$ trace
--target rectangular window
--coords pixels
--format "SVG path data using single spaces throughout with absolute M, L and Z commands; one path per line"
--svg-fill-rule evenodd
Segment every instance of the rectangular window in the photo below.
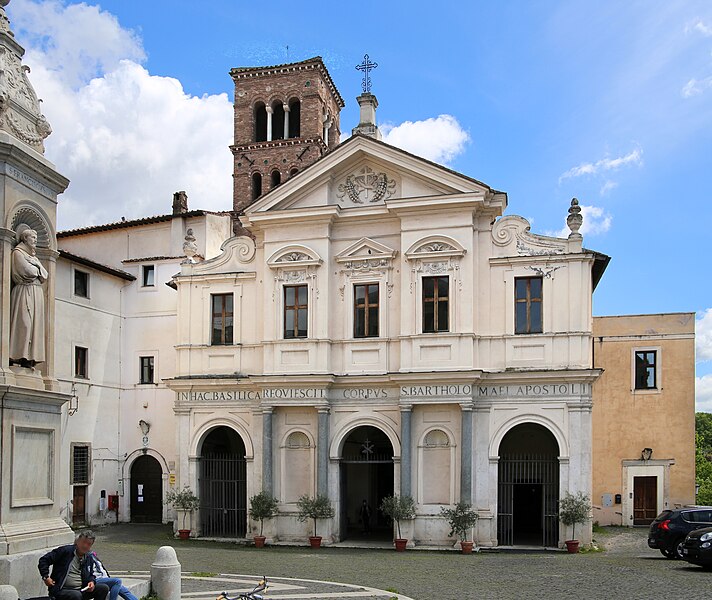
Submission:
M 229 345 L 233 343 L 233 294 L 215 294 L 211 296 L 212 300 L 212 324 L 211 345 Z
M 74 269 L 74 295 L 80 297 L 85 298 L 89 298 L 89 273 Z
M 657 351 L 652 350 L 635 351 L 635 390 L 657 389 Z
M 308 285 L 284 286 L 284 339 L 303 338 L 307 338 L 308 305 Z
M 140 384 L 154 384 L 154 356 L 141 356 L 140 359 Z
M 74 444 L 72 445 L 71 468 L 71 484 L 75 484 L 82 485 L 90 483 L 90 448 L 88 445 Z
M 515 279 L 515 334 L 524 334 L 541 333 L 543 330 L 542 317 L 542 277 L 523 277 Z
M 75 377 L 86 379 L 88 378 L 88 349 L 84 347 L 76 346 L 74 354 L 75 364 L 74 373 Z
M 436 276 L 434 277 L 423 277 L 422 282 L 422 296 L 423 330 L 424 333 L 445 332 L 449 331 L 449 276 Z
M 358 284 L 354 286 L 354 338 L 375 337 L 379 337 L 379 284 Z
M 155 287 L 155 265 L 144 265 L 142 268 L 142 287 Z

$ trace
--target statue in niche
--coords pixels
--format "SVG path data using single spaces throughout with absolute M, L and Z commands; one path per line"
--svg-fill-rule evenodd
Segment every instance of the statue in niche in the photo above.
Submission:
M 20 224 L 16 231 L 17 244 L 11 253 L 11 276 L 13 285 L 10 296 L 10 346 L 9 351 L 10 363 L 32 369 L 38 363 L 45 361 L 45 317 L 43 284 L 48 278 L 48 274 L 36 255 L 37 239 L 37 232 L 25 224 Z

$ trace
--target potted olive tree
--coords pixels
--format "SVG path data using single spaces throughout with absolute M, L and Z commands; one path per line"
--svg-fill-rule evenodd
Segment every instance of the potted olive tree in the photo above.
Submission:
M 396 551 L 403 552 L 406 548 L 408 540 L 401 537 L 400 521 L 405 520 L 409 520 L 415 518 L 415 503 L 413 498 L 409 496 L 398 496 L 394 495 L 383 498 L 380 509 L 384 514 L 396 523 L 397 535 L 395 542 Z
M 562 523 L 566 526 L 572 526 L 572 538 L 565 541 L 566 546 L 569 553 L 578 553 L 579 549 L 579 542 L 575 537 L 575 525 L 585 523 L 589 518 L 592 508 L 589 495 L 579 492 L 575 494 L 571 494 L 567 492 L 564 498 L 560 500 L 559 507 L 559 517 Z
M 458 502 L 454 508 L 441 508 L 441 516 L 447 519 L 451 530 L 448 536 L 451 537 L 455 535 L 460 538 L 461 549 L 463 554 L 472 554 L 473 541 L 468 541 L 468 534 L 475 525 L 478 519 L 478 513 L 474 510 L 470 504 L 463 502 Z
M 182 511 L 182 529 L 178 529 L 179 538 L 186 541 L 190 535 L 191 529 L 186 527 L 186 517 L 199 507 L 199 499 L 192 491 L 189 486 L 185 486 L 182 490 L 171 489 L 166 494 L 166 503 L 170 505 L 178 511 Z
M 322 537 L 317 535 L 317 521 L 320 519 L 326 519 L 333 518 L 335 513 L 328 496 L 319 495 L 315 497 L 311 497 L 307 495 L 303 495 L 297 502 L 298 518 L 299 522 L 304 522 L 309 519 L 312 519 L 314 524 L 314 535 L 309 537 L 310 546 L 313 548 L 320 548 Z
M 274 518 L 278 513 L 278 500 L 264 490 L 258 494 L 250 498 L 250 505 L 249 514 L 252 519 L 260 522 L 259 534 L 253 537 L 256 548 L 260 548 L 264 547 L 266 538 L 263 534 L 263 528 L 264 520 Z

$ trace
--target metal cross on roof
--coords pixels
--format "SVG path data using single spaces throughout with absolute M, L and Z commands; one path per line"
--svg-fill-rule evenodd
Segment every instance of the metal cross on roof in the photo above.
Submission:
M 371 87 L 370 71 L 378 67 L 378 64 L 374 62 L 371 62 L 368 54 L 364 54 L 364 59 L 362 63 L 356 66 L 356 69 L 364 72 L 364 76 L 362 80 L 362 89 L 364 94 L 370 93 Z

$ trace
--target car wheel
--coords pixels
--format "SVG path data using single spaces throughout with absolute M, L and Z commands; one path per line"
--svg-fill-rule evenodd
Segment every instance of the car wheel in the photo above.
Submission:
M 680 538 L 674 542 L 672 547 L 672 551 L 674 554 L 674 558 L 682 560 L 685 558 L 683 551 L 683 549 L 685 538 Z
M 672 549 L 666 548 L 660 550 L 660 551 L 663 555 L 664 556 L 669 559 L 675 559 L 676 557 L 675 553 Z

